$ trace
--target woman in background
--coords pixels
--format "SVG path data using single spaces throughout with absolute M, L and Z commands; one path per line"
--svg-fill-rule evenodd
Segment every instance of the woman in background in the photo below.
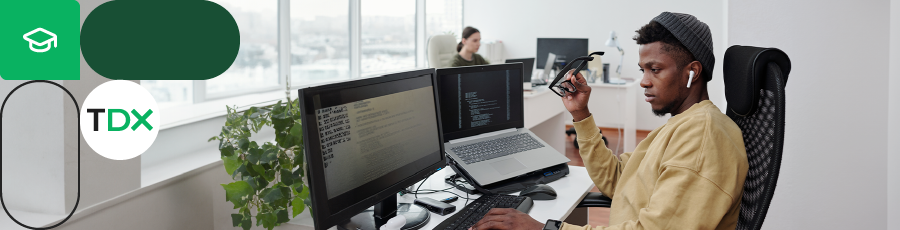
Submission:
M 455 56 L 451 66 L 454 67 L 466 66 L 483 65 L 491 64 L 483 58 L 483 57 L 476 53 L 480 47 L 481 36 L 479 30 L 472 27 L 465 27 L 462 33 L 462 39 L 457 48 L 458 54 Z

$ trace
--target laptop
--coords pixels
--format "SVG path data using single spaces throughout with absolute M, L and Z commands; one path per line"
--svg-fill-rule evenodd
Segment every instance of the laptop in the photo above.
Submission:
M 549 167 L 569 162 L 569 159 L 524 127 L 524 108 L 522 84 L 523 63 L 518 63 L 437 69 L 439 100 L 445 147 L 449 160 L 453 161 L 477 183 L 483 186 Z
M 507 58 L 506 63 L 523 63 L 524 67 L 523 70 L 523 89 L 526 90 L 531 90 L 532 85 L 531 83 L 532 73 L 535 67 L 534 63 L 535 59 L 536 58 L 520 58 L 518 59 L 508 59 Z

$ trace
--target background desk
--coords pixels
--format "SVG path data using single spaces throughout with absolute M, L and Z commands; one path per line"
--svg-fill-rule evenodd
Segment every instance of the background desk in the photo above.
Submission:
M 534 201 L 534 205 L 529 213 L 530 216 L 542 223 L 548 219 L 563 220 L 567 219 L 575 211 L 575 207 L 594 186 L 585 168 L 577 166 L 569 166 L 570 171 L 569 175 L 549 184 L 557 191 L 558 196 L 556 200 Z M 437 190 L 451 187 L 444 182 L 445 176 L 454 172 L 450 169 L 444 168 L 427 179 L 423 184 L 421 189 L 433 189 Z M 312 229 L 313 223 L 307 211 L 285 224 L 274 229 L 287 230 Z M 444 216 L 430 213 L 430 220 L 422 229 L 432 229 L 457 212 Z M 465 193 L 454 188 L 449 191 L 463 196 L 455 202 L 450 204 L 457 206 L 457 211 L 463 209 L 466 203 L 465 197 Z M 441 199 L 453 196 L 453 194 L 442 192 L 438 193 L 418 195 L 421 197 L 429 197 L 435 199 Z M 398 196 L 398 203 L 413 203 L 414 199 L 414 195 Z M 587 217 L 586 208 L 580 208 L 577 216 L 583 216 L 585 223 Z M 480 197 L 480 195 L 469 195 L 469 198 L 474 199 Z M 518 195 L 518 193 L 514 193 L 510 195 Z
M 593 114 L 596 125 L 604 127 L 622 127 L 624 136 L 624 152 L 632 152 L 636 145 L 636 96 L 638 87 L 636 81 L 620 85 L 597 83 L 589 83 L 592 89 L 588 107 Z M 532 91 L 525 91 L 524 96 L 525 126 L 542 139 L 561 153 L 565 154 L 565 138 L 564 134 L 566 124 L 572 124 L 572 115 L 565 109 L 560 97 L 551 91 L 546 85 L 534 87 Z
M 562 154 L 565 154 L 565 128 L 566 116 L 571 117 L 565 108 L 560 97 L 545 86 L 535 86 L 533 90 L 524 92 L 524 127 L 530 130 L 543 140 Z

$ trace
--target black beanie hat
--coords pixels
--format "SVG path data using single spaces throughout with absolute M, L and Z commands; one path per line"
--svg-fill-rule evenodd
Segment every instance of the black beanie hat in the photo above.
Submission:
M 692 15 L 680 13 L 663 12 L 652 20 L 661 24 L 675 36 L 693 55 L 702 65 L 704 74 L 705 81 L 710 81 L 712 77 L 712 73 L 715 63 L 715 58 L 713 52 L 713 43 L 711 33 L 708 25 L 700 21 Z

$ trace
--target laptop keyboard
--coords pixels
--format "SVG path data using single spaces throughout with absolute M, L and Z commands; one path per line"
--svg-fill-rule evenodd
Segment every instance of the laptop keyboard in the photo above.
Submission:
M 544 147 L 545 146 L 536 140 L 528 133 L 522 133 L 516 135 L 465 145 L 451 148 L 466 164 L 470 164 L 492 159 L 517 153 Z

